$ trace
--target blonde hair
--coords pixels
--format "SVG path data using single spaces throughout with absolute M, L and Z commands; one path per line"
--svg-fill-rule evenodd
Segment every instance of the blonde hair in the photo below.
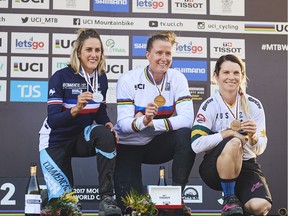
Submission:
M 78 56 L 79 56 L 85 40 L 89 39 L 90 38 L 95 38 L 99 40 L 101 45 L 101 58 L 97 67 L 98 68 L 96 68 L 99 74 L 100 75 L 105 72 L 106 64 L 104 53 L 104 49 L 102 41 L 100 37 L 100 36 L 95 29 L 86 29 L 80 28 L 82 29 L 77 30 L 77 38 L 75 42 L 73 44 L 72 52 L 70 58 L 70 65 L 76 73 L 79 73 L 81 70 L 81 63 Z
M 147 44 L 146 51 L 150 52 L 153 46 L 153 43 L 157 40 L 167 41 L 170 42 L 172 46 L 176 43 L 176 37 L 174 33 L 170 31 L 164 31 L 153 35 L 148 39 Z
M 246 91 L 248 78 L 246 74 L 245 67 L 245 65 L 241 58 L 238 57 L 238 56 L 230 54 L 226 55 L 224 55 L 220 57 L 217 61 L 215 66 L 214 73 L 215 76 L 219 76 L 219 71 L 220 73 L 222 63 L 226 61 L 230 61 L 236 63 L 240 66 L 241 70 L 242 78 L 238 91 L 240 96 L 240 106 L 241 106 L 243 110 L 245 115 L 248 115 L 249 111 L 248 102 L 246 94 L 245 95 Z

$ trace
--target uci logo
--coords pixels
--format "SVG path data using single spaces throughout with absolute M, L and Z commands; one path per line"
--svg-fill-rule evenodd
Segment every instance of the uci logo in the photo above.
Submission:
M 145 84 L 136 84 L 138 85 L 134 85 L 135 90 L 142 89 L 146 88 L 145 87 Z

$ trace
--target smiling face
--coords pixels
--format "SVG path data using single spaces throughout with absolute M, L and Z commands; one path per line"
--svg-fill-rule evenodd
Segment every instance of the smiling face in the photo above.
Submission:
M 93 72 L 97 67 L 101 59 L 102 51 L 101 47 L 101 43 L 99 39 L 95 38 L 89 38 L 84 41 L 84 42 L 79 54 L 78 55 L 81 65 L 87 73 L 92 74 Z
M 172 46 L 170 42 L 168 41 L 159 40 L 155 40 L 153 43 L 153 48 L 152 46 L 151 50 L 146 52 L 146 56 L 149 62 L 149 64 L 150 70 L 156 82 L 158 77 L 161 80 L 163 76 L 170 66 L 171 66 L 172 62 Z
M 243 79 L 243 77 L 240 65 L 231 61 L 225 61 L 221 64 L 220 68 L 221 67 L 219 72 L 218 75 L 216 73 L 215 76 L 216 80 L 219 86 L 219 89 L 221 93 L 225 93 L 223 92 L 235 94 L 239 90 L 239 86 L 240 86 Z

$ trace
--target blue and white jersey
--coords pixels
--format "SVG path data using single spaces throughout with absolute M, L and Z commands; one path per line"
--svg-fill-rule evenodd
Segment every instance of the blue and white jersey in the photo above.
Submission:
M 119 144 L 144 145 L 151 141 L 155 136 L 164 132 L 175 130 L 185 127 L 191 128 L 194 120 L 194 112 L 192 98 L 190 94 L 187 80 L 183 74 L 177 70 L 170 69 L 166 72 L 162 90 L 161 82 L 157 87 L 147 68 L 140 68 L 124 73 L 119 79 L 117 85 L 117 124 L 114 126 L 119 135 Z M 155 97 L 160 94 L 161 89 L 161 94 L 165 99 L 166 101 L 164 105 L 158 108 L 158 112 L 153 121 L 154 128 L 146 127 L 143 123 L 144 116 L 135 119 L 135 114 L 139 112 L 145 114 L 145 110 L 148 103 L 153 102 Z
M 75 71 L 69 66 L 54 73 L 49 80 L 48 101 L 48 115 L 44 122 L 40 132 L 40 138 L 39 151 L 50 146 L 72 139 L 77 134 L 83 130 L 87 125 L 91 125 L 95 122 L 99 124 L 105 124 L 111 120 L 107 117 L 106 107 L 106 103 L 105 101 L 108 85 L 106 74 L 98 75 L 98 81 L 97 88 L 99 93 L 100 91 L 104 98 L 102 102 L 89 101 L 85 108 L 75 117 L 71 116 L 70 109 L 77 104 L 77 98 L 80 93 L 86 91 L 93 92 L 91 88 L 87 83 L 84 76 L 81 76 L 82 73 L 76 74 Z M 90 77 L 91 83 L 94 77 Z
M 235 119 L 236 115 L 238 120 L 243 121 L 249 119 L 253 119 L 257 125 L 257 129 L 256 134 L 258 137 L 258 141 L 256 145 L 252 146 L 249 142 L 244 145 L 244 153 L 243 160 L 247 160 L 253 158 L 263 153 L 266 148 L 267 144 L 266 128 L 265 123 L 265 115 L 263 107 L 259 100 L 247 94 L 243 94 L 242 96 L 238 95 L 237 98 L 239 98 L 239 102 L 228 108 L 227 105 L 222 98 L 218 91 L 214 96 L 207 99 L 202 103 L 196 116 L 194 124 L 192 130 L 192 148 L 196 154 L 197 153 L 208 151 L 212 149 L 218 145 L 223 139 L 220 132 L 226 130 L 230 127 L 231 122 Z M 240 105 L 240 97 L 247 97 L 248 105 L 249 114 L 246 116 Z M 231 112 L 235 114 L 233 116 Z

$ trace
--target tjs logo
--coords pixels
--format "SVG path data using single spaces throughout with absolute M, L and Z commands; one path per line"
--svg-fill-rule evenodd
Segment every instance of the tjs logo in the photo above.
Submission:
M 13 102 L 47 102 L 48 83 L 45 81 L 16 81 L 12 80 L 10 86 L 10 101 Z

